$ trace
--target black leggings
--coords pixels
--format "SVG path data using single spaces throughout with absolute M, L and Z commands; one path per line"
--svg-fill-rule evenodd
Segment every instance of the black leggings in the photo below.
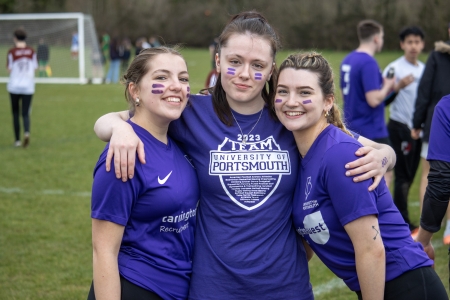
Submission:
M 32 97 L 33 95 L 14 94 L 10 93 L 11 104 L 13 117 L 13 122 L 15 138 L 16 142 L 20 140 L 20 130 L 19 115 L 20 101 L 22 98 L 22 107 L 21 112 L 23 120 L 24 132 L 30 132 L 30 118 L 29 118 L 31 107 Z
M 162 298 L 155 293 L 140 287 L 132 283 L 121 276 L 120 275 L 121 293 L 121 300 L 162 300 Z M 94 286 L 92 282 L 88 296 L 87 300 L 95 300 Z
M 394 279 L 385 283 L 384 299 L 387 300 L 448 300 L 448 298 L 445 287 L 437 274 L 432 267 L 423 267 L 405 273 Z M 359 300 L 363 300 L 361 292 L 356 292 Z

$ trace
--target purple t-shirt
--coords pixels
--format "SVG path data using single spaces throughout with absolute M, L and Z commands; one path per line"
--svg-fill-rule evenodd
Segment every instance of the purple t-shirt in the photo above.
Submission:
M 195 221 L 199 194 L 198 182 L 194 168 L 176 144 L 169 138 L 167 145 L 154 138 L 149 132 L 129 120 L 128 122 L 145 145 L 146 165 L 136 160 L 135 177 L 125 183 L 115 178 L 114 172 L 105 172 L 105 161 L 108 145 L 101 155 L 94 171 L 94 179 L 92 192 L 91 217 L 97 219 L 109 221 L 126 227 L 125 228 L 118 258 L 120 274 L 128 280 L 143 288 L 154 292 L 165 299 L 187 299 L 192 266 Z
M 214 112 L 211 96 L 194 95 L 190 97 L 191 105 L 186 108 L 181 118 L 171 124 L 170 134 L 190 156 L 197 171 L 201 192 L 197 221 L 192 278 L 189 299 L 313 299 L 305 252 L 300 240 L 296 236 L 292 221 L 292 198 L 296 182 L 299 161 L 298 152 L 292 133 L 288 131 L 278 122 L 271 118 L 267 108 L 253 115 L 243 115 L 233 112 L 245 135 L 255 126 L 248 136 L 248 140 L 244 145 L 241 131 L 236 124 L 230 127 L 223 124 Z
M 435 107 L 431 125 L 429 145 L 427 160 L 438 160 L 448 162 L 450 163 L 450 154 L 448 141 L 450 141 L 450 94 L 442 98 Z
M 366 53 L 353 51 L 345 57 L 341 65 L 340 73 L 341 75 L 340 85 L 344 102 L 344 114 L 347 127 L 353 131 L 358 133 L 363 136 L 370 139 L 388 138 L 388 134 L 384 116 L 384 102 L 373 109 L 367 102 L 365 95 L 368 92 L 381 89 L 383 82 L 379 67 L 375 59 Z
M 351 177 L 345 176 L 345 163 L 356 159 L 355 152 L 361 145 L 353 138 L 349 136 L 333 125 L 329 125 L 317 138 L 301 162 L 299 179 L 294 197 L 293 211 L 294 223 L 298 233 L 302 235 L 317 255 L 330 270 L 343 280 L 352 291 L 360 291 L 356 268 L 354 248 L 350 239 L 343 226 L 365 215 L 377 215 L 380 228 L 380 232 L 386 252 L 386 281 L 391 280 L 410 270 L 425 266 L 431 266 L 432 262 L 425 253 L 421 245 L 412 240 L 409 229 L 395 205 L 383 179 L 374 192 L 367 192 L 372 180 L 354 183 Z

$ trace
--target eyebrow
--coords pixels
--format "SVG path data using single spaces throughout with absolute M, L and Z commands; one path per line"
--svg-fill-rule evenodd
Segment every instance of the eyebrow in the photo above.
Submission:
M 299 86 L 295 88 L 297 89 L 295 90 L 307 89 L 314 90 L 312 87 L 308 86 Z M 277 89 L 279 87 L 285 88 L 289 88 L 287 86 L 283 85 L 277 85 Z
M 235 56 L 241 59 L 243 59 L 243 56 L 242 56 L 238 54 L 228 54 L 230 55 L 225 55 L 226 58 L 228 58 L 232 56 Z M 254 59 L 251 61 L 255 61 L 268 64 L 269 63 L 265 61 L 260 59 Z
M 151 74 L 154 74 L 159 72 L 168 74 L 172 73 L 168 70 L 162 69 L 158 69 L 156 70 Z M 188 72 L 187 71 L 183 71 L 178 74 L 188 74 Z

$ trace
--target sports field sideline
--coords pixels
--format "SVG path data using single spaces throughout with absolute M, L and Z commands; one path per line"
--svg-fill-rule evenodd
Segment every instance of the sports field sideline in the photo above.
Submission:
M 13 134 L 9 100 L 5 84 L 0 84 L 0 88 L 3 92 L 0 103 L 0 151 L 1 159 L 0 178 L 0 299 L 85 299 L 92 279 L 92 252 L 91 247 L 90 192 L 92 180 L 92 170 L 105 144 L 95 137 L 93 127 L 95 120 L 104 113 L 126 109 L 122 85 L 37 85 L 33 103 L 33 110 L 31 118 L 31 143 L 28 149 L 13 148 Z M 350 291 L 315 257 L 310 264 L 311 279 L 317 299 L 356 299 L 356 295 Z M 208 50 L 184 49 L 183 53 L 188 63 L 192 92 L 202 88 L 210 66 Z M 441 245 L 442 231 L 435 236 L 436 252 L 436 269 L 446 287 L 448 284 L 448 257 L 446 247 Z M 417 176 L 410 195 L 410 212 L 413 220 L 418 223 L 418 184 Z M 336 75 L 340 63 L 346 52 L 322 52 L 333 65 Z M 401 52 L 384 52 L 376 56 L 381 68 L 400 56 Z M 279 63 L 290 51 L 284 51 L 278 55 Z M 425 63 L 426 54 L 420 58 Z M 341 93 L 337 90 L 338 99 Z

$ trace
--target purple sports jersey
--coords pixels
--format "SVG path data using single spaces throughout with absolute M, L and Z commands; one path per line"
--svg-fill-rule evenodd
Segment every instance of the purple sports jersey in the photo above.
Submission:
M 195 221 L 199 192 L 198 182 L 195 171 L 192 165 L 176 144 L 169 138 L 167 145 L 154 138 L 149 132 L 129 120 L 128 122 L 145 145 L 146 164 L 141 164 L 137 159 L 134 178 L 125 182 L 116 179 L 114 172 L 105 172 L 105 160 L 109 144 L 101 155 L 94 171 L 94 180 L 92 192 L 92 218 L 109 221 L 126 227 L 125 228 L 118 259 L 120 274 L 128 280 L 141 287 L 156 293 L 165 299 L 187 299 L 192 266 Z
M 238 125 L 227 126 L 222 123 L 214 112 L 211 96 L 192 95 L 190 99 L 191 105 L 186 108 L 180 119 L 171 123 L 170 134 L 190 156 L 197 171 L 201 192 L 197 222 L 192 278 L 189 299 L 313 299 L 304 247 L 297 237 L 292 222 L 292 197 L 295 186 L 299 161 L 297 148 L 292 133 L 286 130 L 281 124 L 270 117 L 268 109 L 264 108 L 259 122 L 260 113 L 245 115 L 233 112 L 245 135 L 254 127 L 249 136 L 243 137 Z
M 442 141 L 450 141 L 450 94 L 442 98 L 435 107 L 431 125 L 429 145 L 428 152 L 427 160 L 436 160 L 445 161 L 450 163 L 450 152 L 448 148 L 449 147 L 448 143 Z
M 344 102 L 344 114 L 346 123 L 349 129 L 356 132 L 365 137 L 371 139 L 377 139 L 389 137 L 385 123 L 384 112 L 384 102 L 373 109 L 367 102 L 365 95 L 368 92 L 381 89 L 383 81 L 379 67 L 375 59 L 366 53 L 353 51 L 345 57 L 341 65 L 341 78 L 340 85 Z
M 345 176 L 345 164 L 356 159 L 355 152 L 361 145 L 353 138 L 349 136 L 333 125 L 329 125 L 317 138 L 301 162 L 299 179 L 294 197 L 293 211 L 294 223 L 298 233 L 302 235 L 317 255 L 330 270 L 343 280 L 352 291 L 360 291 L 356 268 L 354 249 L 351 241 L 343 226 L 365 215 L 377 215 L 380 228 L 380 232 L 386 252 L 386 281 L 391 280 L 410 270 L 433 264 L 423 250 L 422 246 L 412 240 L 408 226 L 395 206 L 383 179 L 375 191 L 367 192 L 372 180 L 354 183 L 351 177 Z

